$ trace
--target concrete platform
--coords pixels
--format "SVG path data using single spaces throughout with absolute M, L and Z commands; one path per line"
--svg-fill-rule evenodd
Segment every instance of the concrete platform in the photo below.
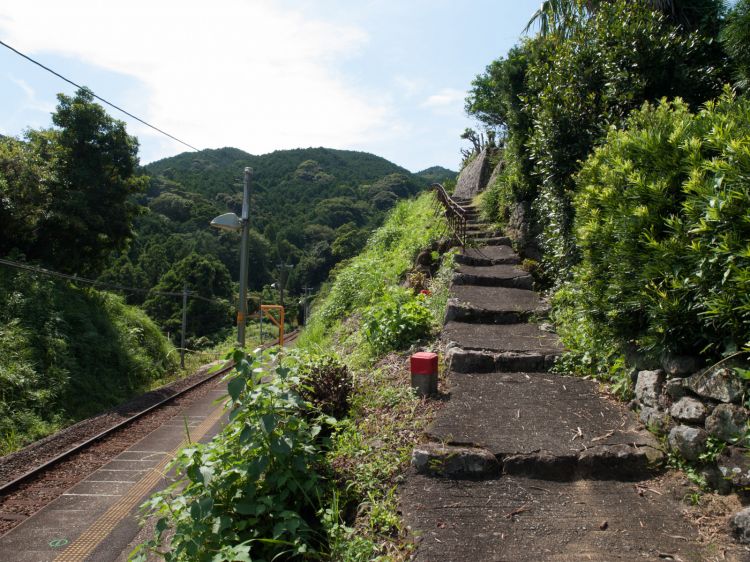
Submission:
M 225 385 L 219 381 L 210 392 L 194 401 L 180 413 L 67 491 L 39 512 L 0 538 L 0 559 L 16 562 L 76 561 L 109 562 L 117 559 L 138 533 L 138 507 L 151 493 L 167 485 L 166 467 L 180 446 L 185 443 L 185 423 L 186 419 L 192 441 L 208 441 L 219 431 L 225 417 L 223 405 L 215 403 L 217 399 L 226 394 Z
M 556 334 L 541 330 L 538 324 L 534 323 L 520 324 L 492 324 L 488 325 L 459 322 L 448 322 L 444 326 L 441 336 L 442 340 L 456 342 L 460 348 L 467 350 L 474 350 L 496 352 L 534 352 L 546 355 L 551 354 L 560 354 L 564 349 Z
M 405 518 L 413 533 L 420 535 L 419 547 L 414 560 L 421 562 L 491 561 L 496 562 L 560 562 L 583 561 L 601 562 L 659 560 L 698 562 L 708 558 L 701 550 L 697 533 L 681 518 L 682 507 L 670 497 L 647 492 L 641 497 L 631 483 L 584 480 L 568 483 L 542 481 L 510 476 L 484 481 L 457 481 L 410 474 L 400 490 L 401 506 Z
M 636 478 L 648 476 L 651 463 L 657 463 L 663 458 L 657 439 L 641 428 L 634 415 L 622 405 L 602 396 L 596 383 L 579 378 L 543 373 L 481 373 L 477 374 L 454 374 L 451 380 L 450 399 L 426 432 L 428 438 L 441 443 L 482 447 L 494 455 L 501 463 L 506 474 L 522 472 L 529 476 L 562 480 L 584 477 L 603 478 Z

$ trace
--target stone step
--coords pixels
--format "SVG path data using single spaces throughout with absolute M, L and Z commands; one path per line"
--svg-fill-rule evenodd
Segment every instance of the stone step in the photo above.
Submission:
M 445 322 L 453 321 L 492 324 L 512 324 L 525 322 L 534 315 L 543 316 L 548 312 L 548 306 L 542 302 L 536 293 L 528 290 L 502 287 L 487 287 L 472 285 L 453 285 L 450 290 L 450 297 L 448 301 Z
M 569 562 L 573 561 L 610 562 L 678 561 L 693 562 L 720 559 L 714 542 L 703 539 L 682 514 L 685 508 L 659 481 L 645 481 L 638 490 L 629 482 L 582 480 L 571 482 L 543 482 L 525 477 L 509 476 L 490 480 L 460 481 L 410 474 L 400 491 L 400 505 L 407 525 L 420 537 L 418 549 L 411 559 L 415 562 L 454 562 L 458 561 Z M 735 558 L 729 553 L 726 560 L 742 560 L 743 552 Z
M 478 266 L 487 266 L 503 264 L 521 264 L 521 259 L 513 250 L 510 246 L 502 245 L 500 246 L 495 246 L 475 247 L 465 248 L 462 253 L 456 255 L 455 262 L 459 264 Z
M 486 222 L 479 220 L 468 220 L 467 223 L 467 230 L 491 230 L 496 226 L 492 223 Z
M 474 351 L 494 353 L 504 353 L 508 352 L 536 354 L 544 356 L 556 356 L 562 353 L 564 349 L 557 334 L 544 330 L 536 323 L 510 324 L 478 324 L 459 322 L 449 322 L 444 325 L 441 335 L 441 339 L 449 344 L 453 342 L 459 349 L 454 351 Z
M 480 235 L 475 237 L 469 237 L 468 242 L 469 240 L 470 245 L 477 247 L 484 246 L 512 246 L 512 241 L 509 237 L 505 236 L 492 236 L 488 237 Z
M 665 456 L 656 438 L 640 426 L 633 414 L 623 405 L 607 399 L 599 393 L 598 383 L 580 378 L 533 372 L 510 373 L 467 373 L 453 376 L 450 397 L 440 414 L 426 432 L 429 440 L 447 445 L 480 448 L 489 452 L 498 460 L 503 474 L 514 474 L 549 480 L 566 481 L 584 478 L 607 479 L 633 479 L 646 478 L 663 466 Z
M 532 289 L 533 283 L 533 277 L 523 270 L 514 265 L 506 264 L 501 264 L 492 266 L 480 266 L 460 265 L 453 277 L 452 282 L 458 285 L 477 285 L 486 286 L 507 287 L 523 289 Z
M 495 373 L 524 371 L 545 372 L 552 368 L 559 354 L 554 353 L 546 354 L 542 352 L 528 351 L 511 351 L 497 352 L 478 350 L 461 349 L 459 346 L 447 351 L 446 358 L 452 372 L 457 373 Z
M 503 236 L 501 231 L 489 228 L 467 228 L 466 233 L 467 237 L 472 239 L 487 238 L 495 238 Z

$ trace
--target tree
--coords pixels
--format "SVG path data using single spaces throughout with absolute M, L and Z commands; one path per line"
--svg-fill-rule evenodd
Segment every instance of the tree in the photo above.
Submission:
M 187 337 L 192 338 L 200 338 L 206 336 L 215 336 L 232 326 L 232 308 L 229 301 L 233 296 L 233 287 L 228 270 L 220 261 L 210 256 L 203 256 L 193 253 L 174 265 L 161 279 L 144 305 L 148 314 L 158 322 L 165 331 L 175 333 L 179 332 L 181 325 L 182 302 L 178 296 L 159 295 L 155 292 L 182 293 L 184 286 L 204 298 L 188 298 L 187 317 Z
M 605 4 L 610 3 L 614 0 L 544 0 L 538 10 L 534 13 L 524 29 L 524 33 L 528 33 L 533 26 L 538 25 L 540 34 L 544 36 L 554 33 L 558 33 L 565 37 L 569 37 L 584 19 L 596 13 Z M 647 4 L 653 11 L 661 13 L 668 19 L 689 29 L 701 29 L 713 28 L 714 32 L 718 31 L 719 16 L 722 8 L 722 3 L 716 0 L 647 0 Z
M 750 90 L 750 0 L 739 0 L 730 13 L 728 19 L 727 24 L 721 35 L 721 41 L 731 58 L 734 65 L 734 71 L 737 87 L 746 90 Z
M 132 221 L 139 208 L 129 200 L 132 195 L 146 188 L 146 177 L 137 175 L 138 157 L 138 143 L 136 138 L 128 135 L 123 122 L 111 118 L 100 105 L 94 103 L 92 93 L 84 87 L 72 98 L 63 94 L 58 95 L 59 103 L 52 119 L 58 129 L 30 133 L 30 140 L 49 162 L 55 173 L 54 181 L 50 187 L 50 197 L 45 219 L 40 224 L 31 255 L 60 270 L 85 274 L 98 273 L 104 268 L 112 252 L 123 249 L 132 235 Z
M 50 206 L 50 187 L 54 182 L 54 172 L 47 161 L 29 143 L 2 136 L 0 140 L 0 255 L 7 255 L 15 249 L 25 254 L 29 252 L 31 242 L 35 239 L 37 230 L 43 221 Z

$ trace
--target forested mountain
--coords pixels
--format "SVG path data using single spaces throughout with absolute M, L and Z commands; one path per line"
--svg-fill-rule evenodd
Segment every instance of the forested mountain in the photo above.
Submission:
M 336 264 L 356 254 L 396 201 L 425 189 L 429 182 L 379 157 L 365 153 L 318 148 L 281 151 L 258 157 L 233 148 L 187 153 L 139 168 L 137 138 L 128 135 L 122 122 L 112 119 L 84 88 L 73 97 L 61 95 L 49 129 L 27 130 L 21 138 L 0 137 L 0 259 L 0 325 L 7 327 L 0 332 L 0 402 L 0 453 L 94 412 L 89 406 L 111 405 L 147 387 L 175 368 L 174 351 L 164 334 L 179 334 L 182 322 L 182 290 L 188 288 L 186 346 L 193 350 L 226 338 L 232 330 L 239 268 L 239 235 L 210 229 L 211 218 L 230 210 L 240 213 L 244 167 L 253 166 L 249 287 L 267 303 L 279 300 L 279 292 L 269 288 L 282 271 L 288 273 L 286 303 L 292 316 L 302 287 L 318 287 Z M 125 304 L 122 297 L 85 287 L 96 282 L 117 283 L 132 307 Z M 39 272 L 38 265 L 61 273 Z M 89 361 L 94 356 L 109 367 Z
M 231 147 L 183 154 L 149 164 L 141 170 L 149 178 L 149 187 L 137 198 L 144 211 L 134 221 L 135 235 L 127 251 L 121 254 L 103 276 L 103 280 L 144 288 L 156 287 L 166 292 L 181 291 L 183 281 L 176 270 L 186 271 L 184 260 L 195 260 L 198 254 L 209 262 L 202 262 L 203 277 L 189 281 L 199 293 L 217 285 L 212 280 L 227 273 L 236 283 L 239 273 L 238 234 L 212 230 L 208 224 L 212 218 L 228 211 L 241 212 L 243 169 L 249 165 L 254 171 L 251 188 L 251 225 L 250 290 L 259 291 L 278 280 L 282 271 L 287 276 L 286 288 L 289 293 L 300 294 L 303 287 L 315 287 L 324 281 L 335 264 L 356 254 L 363 246 L 372 230 L 380 225 L 386 213 L 399 198 L 408 197 L 427 187 L 432 180 L 414 174 L 384 159 L 368 153 L 317 148 L 287 150 L 256 156 Z M 169 308 L 157 298 L 146 301 L 146 310 L 166 326 L 160 312 Z M 278 297 L 277 293 L 266 290 L 263 300 L 267 302 Z M 205 296 L 231 299 L 233 295 L 216 292 Z M 133 303 L 144 297 L 135 295 L 130 297 Z M 280 263 L 289 264 L 290 268 L 278 268 Z
M 441 183 L 453 181 L 457 178 L 457 172 L 448 169 L 441 166 L 433 166 L 416 173 L 416 175 L 424 179 L 430 183 Z

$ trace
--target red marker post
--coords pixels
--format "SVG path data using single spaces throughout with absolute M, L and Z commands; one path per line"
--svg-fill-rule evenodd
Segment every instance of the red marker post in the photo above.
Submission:
M 418 396 L 424 397 L 437 394 L 438 388 L 438 355 L 430 352 L 417 352 L 410 357 L 411 385 L 416 391 Z

